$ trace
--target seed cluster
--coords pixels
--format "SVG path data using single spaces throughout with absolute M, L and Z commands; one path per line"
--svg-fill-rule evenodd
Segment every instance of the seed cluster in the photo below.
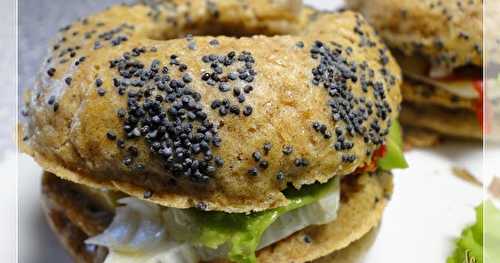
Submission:
M 193 82 L 201 80 L 206 88 L 218 90 L 220 97 L 209 102 L 210 109 L 215 110 L 220 117 L 250 117 L 255 110 L 248 103 L 248 96 L 253 92 L 257 75 L 255 59 L 251 52 L 234 50 L 224 54 L 209 54 L 199 57 L 205 67 L 200 76 L 192 76 L 188 67 L 177 54 L 171 54 L 165 62 L 158 59 L 150 61 L 141 60 L 144 54 L 159 51 L 154 47 L 137 47 L 108 62 L 109 67 L 114 74 L 109 80 L 97 75 L 92 85 L 98 96 L 103 97 L 113 91 L 126 98 L 126 107 L 118 109 L 116 113 L 122 124 L 122 131 L 110 130 L 102 135 L 124 152 L 123 165 L 137 171 L 142 171 L 147 167 L 139 161 L 141 152 L 137 145 L 138 140 L 146 142 L 150 152 L 160 159 L 165 169 L 177 179 L 185 178 L 197 183 L 208 183 L 218 168 L 224 166 L 224 159 L 211 153 L 213 149 L 221 146 L 222 141 L 218 134 L 218 126 L 210 121 L 206 110 L 201 102 L 202 96 L 192 88 Z M 328 104 L 331 110 L 331 119 L 341 126 L 329 128 L 327 124 L 316 121 L 311 123 L 312 128 L 326 140 L 335 140 L 331 146 L 342 154 L 342 162 L 353 163 L 358 157 L 347 152 L 354 147 L 353 137 L 360 134 L 368 144 L 381 145 L 388 130 L 381 123 L 388 118 L 391 109 L 386 101 L 384 83 L 371 81 L 376 73 L 366 63 L 356 64 L 346 60 L 353 51 L 351 47 L 344 47 L 333 42 L 325 43 L 317 40 L 310 48 L 311 58 L 319 62 L 312 70 L 312 85 L 323 86 L 329 95 Z M 117 46 L 129 40 L 136 27 L 125 23 L 109 30 L 103 28 L 105 23 L 93 22 L 93 27 L 87 32 L 72 31 L 70 26 L 64 29 L 63 38 L 52 48 L 62 64 L 72 59 L 76 67 L 86 61 L 86 54 L 79 53 L 82 49 L 96 50 L 106 46 Z M 254 163 L 247 173 L 251 176 L 258 176 L 263 170 L 271 170 L 268 156 L 274 146 L 269 142 L 264 142 L 261 148 L 251 153 Z M 275 145 L 274 150 L 279 151 L 297 168 L 308 167 L 311 162 L 298 153 L 294 153 L 294 145 Z M 376 101 L 369 101 L 352 93 L 349 83 L 359 82 L 366 95 L 371 91 Z M 377 45 L 363 31 L 359 20 L 354 29 L 361 39 L 358 45 L 373 47 Z M 151 17 L 160 17 L 159 11 L 170 5 L 160 0 L 145 1 L 152 7 Z M 198 50 L 198 44 L 193 36 L 187 34 L 185 46 L 188 50 Z M 389 57 L 386 49 L 380 49 L 380 65 L 388 65 Z M 395 77 L 383 67 L 381 73 L 387 83 L 395 83 Z M 297 52 L 307 52 L 306 45 L 302 40 L 292 44 Z M 206 1 L 211 15 L 218 18 L 218 10 L 214 3 Z M 272 171 L 279 182 L 285 179 L 285 170 Z M 57 111 L 58 105 L 53 96 L 47 101 Z M 45 73 L 50 77 L 56 76 L 56 69 L 51 67 Z M 221 45 L 217 39 L 211 39 L 208 44 L 214 47 Z M 64 81 L 68 87 L 75 80 L 65 76 Z M 143 198 L 151 198 L 153 193 L 147 189 Z M 82 41 L 69 41 L 69 35 Z M 368 121 L 371 115 L 377 115 L 374 121 Z M 75 42 L 82 46 L 67 46 Z M 82 24 L 91 24 L 86 19 Z
M 388 128 L 381 128 L 381 121 L 386 121 L 392 111 L 386 99 L 384 83 L 371 81 L 375 73 L 365 62 L 358 65 L 347 60 L 345 56 L 352 52 L 349 48 L 343 49 L 341 45 L 333 43 L 330 46 L 320 41 L 316 41 L 310 50 L 311 57 L 320 63 L 312 71 L 313 76 L 312 83 L 316 86 L 323 86 L 329 95 L 328 104 L 331 110 L 331 119 L 337 123 L 342 123 L 334 129 L 336 137 L 332 146 L 338 151 L 351 150 L 354 146 L 354 142 L 350 139 L 357 135 L 363 137 L 365 142 L 380 145 L 384 143 L 384 138 L 388 133 Z M 315 121 L 312 125 L 313 129 L 321 134 L 326 140 L 333 137 L 332 131 L 329 131 L 325 124 Z M 355 83 L 359 81 L 365 96 L 356 97 L 347 82 Z M 352 163 L 357 159 L 357 155 L 345 153 L 341 157 L 343 162 Z M 371 89 L 375 98 L 375 102 L 369 101 L 366 97 Z M 381 55 L 380 65 L 386 64 L 385 53 Z M 294 163 L 299 166 L 304 164 L 298 160 Z M 368 120 L 371 115 L 377 116 L 372 121 Z M 357 31 L 363 34 L 362 30 Z
M 108 30 L 104 30 L 105 23 L 97 21 L 90 21 L 87 19 L 82 19 L 79 23 L 89 30 L 78 30 L 76 26 L 70 25 L 64 27 L 60 29 L 61 36 L 52 47 L 52 51 L 51 55 L 46 61 L 48 69 L 45 74 L 49 78 L 54 78 L 56 73 L 56 67 L 64 64 L 68 65 L 70 61 L 75 67 L 79 66 L 85 62 L 87 58 L 86 46 L 90 46 L 94 49 L 102 48 L 106 45 L 113 46 L 117 46 L 128 40 L 130 35 L 135 31 L 135 26 L 124 23 Z M 73 79 L 70 77 L 64 77 L 63 81 L 67 86 L 71 85 Z M 53 101 L 50 105 L 52 105 L 55 112 L 58 108 L 58 102 Z M 102 88 L 97 90 L 100 95 L 103 95 L 104 91 Z M 60 72 L 66 72 L 63 68 Z
M 227 98 L 216 99 L 211 102 L 211 109 L 218 110 L 219 116 L 225 116 L 230 113 L 236 115 L 250 116 L 254 109 L 249 105 L 243 105 L 246 100 L 246 96 L 254 90 L 252 84 L 257 74 L 254 68 L 255 60 L 250 52 L 244 51 L 238 54 L 233 50 L 225 55 L 219 55 L 213 54 L 202 56 L 202 62 L 210 65 L 210 70 L 202 72 L 201 76 L 201 80 L 205 82 L 208 86 L 216 88 L 222 93 L 231 93 L 234 98 L 233 102 Z
M 256 167 L 253 167 L 248 170 L 248 174 L 252 176 L 257 176 L 258 174 L 258 169 L 259 167 L 262 170 L 266 170 L 269 166 L 269 161 L 264 159 L 265 158 L 263 157 L 268 155 L 272 148 L 272 144 L 269 142 L 265 142 L 267 143 L 264 143 L 262 148 L 263 152 L 263 156 L 260 151 L 256 151 L 252 153 L 252 159 L 258 164 L 258 168 Z M 284 176 L 284 172 L 279 172 L 281 173 L 280 178 Z
M 94 45 L 94 49 L 98 49 L 102 47 L 103 47 L 103 42 L 108 42 L 113 46 L 117 46 L 124 42 L 128 41 L 128 37 L 126 34 L 122 34 L 127 31 L 134 31 L 135 29 L 134 25 L 129 25 L 125 23 L 121 25 L 108 31 L 101 33 L 97 36 L 97 40 L 95 40 Z M 93 30 L 85 33 L 85 37 L 89 39 L 92 38 L 92 34 L 96 34 L 96 30 Z
M 165 168 L 178 178 L 184 177 L 198 183 L 207 183 L 218 167 L 224 164 L 222 158 L 212 154 L 211 147 L 220 147 L 222 141 L 218 135 L 217 128 L 209 119 L 200 102 L 201 94 L 193 90 L 190 85 L 193 79 L 188 72 L 188 66 L 182 63 L 177 55 L 171 55 L 168 65 L 155 58 L 148 66 L 137 58 L 147 52 L 155 52 L 155 49 L 148 49 L 141 47 L 124 53 L 120 58 L 110 61 L 110 68 L 116 70 L 119 76 L 113 78 L 113 85 L 120 96 L 127 96 L 127 109 L 121 109 L 117 113 L 122 120 L 126 139 L 116 141 L 119 148 L 127 148 L 127 156 L 123 161 L 124 165 L 131 166 L 138 155 L 137 149 L 125 146 L 125 140 L 130 141 L 140 138 L 145 139 L 152 153 L 160 157 Z M 104 81 L 97 79 L 96 86 L 102 86 Z M 171 76 L 176 73 L 181 74 L 180 78 L 176 79 Z M 115 138 L 108 132 L 107 136 L 111 141 Z

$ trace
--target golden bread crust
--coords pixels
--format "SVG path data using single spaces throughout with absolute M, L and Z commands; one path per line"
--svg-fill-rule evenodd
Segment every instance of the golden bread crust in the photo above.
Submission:
M 26 101 L 26 117 L 21 129 L 21 149 L 32 156 L 46 170 L 66 179 L 91 186 L 116 190 L 166 206 L 182 208 L 193 207 L 231 212 L 257 211 L 287 205 L 287 200 L 281 192 L 290 182 L 296 187 L 352 173 L 357 168 L 371 161 L 371 153 L 383 144 L 391 120 L 396 118 L 401 98 L 399 87 L 401 79 L 399 68 L 387 49 L 360 15 L 351 12 L 337 13 L 320 13 L 307 8 L 295 7 L 295 1 L 264 1 L 263 5 L 237 6 L 238 1 L 213 1 L 216 6 L 204 6 L 208 1 L 178 1 L 174 8 L 163 2 L 150 5 L 116 6 L 81 21 L 63 30 Z M 166 32 L 178 36 L 211 23 L 226 26 L 232 23 L 242 27 L 241 31 L 292 34 L 287 36 L 221 37 L 188 37 L 184 39 L 164 40 Z M 234 11 L 252 19 L 238 19 Z M 226 104 L 213 106 L 216 100 Z
M 478 139 L 482 139 L 483 133 L 476 115 L 474 111 L 460 109 L 456 110 L 449 109 L 437 106 L 421 105 L 416 105 L 409 103 L 404 103 L 400 118 L 401 123 L 406 126 L 428 129 L 450 137 Z
M 472 111 L 476 110 L 477 99 L 472 99 L 464 98 L 456 95 L 444 89 L 425 84 L 417 81 L 413 81 L 407 78 L 405 78 L 401 86 L 401 90 L 404 101 L 424 106 L 426 105 L 433 106 L 437 106 L 449 109 L 464 109 Z

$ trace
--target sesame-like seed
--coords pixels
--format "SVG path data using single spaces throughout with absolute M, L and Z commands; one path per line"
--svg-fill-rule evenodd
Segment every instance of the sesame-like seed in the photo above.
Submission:
M 356 155 L 343 155 L 342 158 L 342 162 L 348 163 L 352 163 L 357 159 Z
M 125 144 L 124 140 L 120 139 L 118 139 L 117 142 L 117 147 L 121 148 L 121 149 L 125 148 Z
M 285 145 L 283 148 L 282 152 L 284 153 L 282 154 L 288 155 L 292 154 L 293 150 L 293 146 L 289 145 Z
M 219 114 L 220 116 L 224 116 L 228 114 L 228 111 L 226 107 L 220 107 L 219 110 Z
M 233 90 L 233 95 L 235 96 L 239 96 L 241 93 L 241 89 L 237 87 L 234 87 Z
M 211 76 L 210 73 L 206 72 L 204 74 L 203 72 L 201 79 L 205 81 L 208 81 L 209 80 Z
M 316 121 L 314 122 L 313 122 L 312 126 L 315 131 L 319 131 L 319 130 L 321 126 L 322 125 L 318 122 Z
M 117 116 L 120 118 L 124 118 L 126 115 L 126 111 L 123 109 L 118 109 L 117 112 Z
M 150 190 L 146 190 L 145 192 L 144 190 L 143 197 L 145 199 L 149 199 L 153 196 L 153 192 Z
M 253 152 L 252 155 L 253 159 L 257 162 L 259 162 L 261 160 L 262 154 L 261 156 L 260 152 L 256 151 L 257 152 Z
M 95 83 L 96 87 L 101 87 L 103 83 L 103 81 L 99 78 L 95 80 Z
M 188 49 L 192 50 L 196 50 L 196 44 L 193 40 L 192 42 L 189 42 L 188 45 Z
M 298 158 L 294 160 L 294 165 L 297 167 L 305 167 L 309 165 L 309 161 L 304 158 Z
M 183 81 L 186 83 L 190 83 L 192 81 L 192 77 L 188 74 L 184 74 L 186 75 L 183 75 Z
M 259 167 L 263 169 L 267 169 L 269 165 L 268 161 L 264 160 L 263 160 L 259 162 Z
M 114 132 L 110 131 L 109 130 L 106 134 L 107 138 L 110 140 L 115 140 L 116 138 L 116 134 Z
M 217 156 L 217 158 L 216 156 L 214 160 L 215 164 L 219 167 L 222 167 L 224 165 L 224 161 L 221 157 Z
M 55 99 L 56 99 L 54 95 L 53 95 L 51 96 L 50 96 L 47 102 L 49 105 L 53 105 L 55 103 Z
M 217 100 L 213 100 L 211 104 L 211 108 L 214 109 L 216 109 L 222 105 L 221 101 L 216 99 Z
M 252 107 L 247 105 L 247 106 L 244 107 L 243 114 L 245 116 L 250 116 L 252 113 L 253 109 Z
M 228 84 L 226 83 L 221 83 L 219 86 L 219 90 L 222 92 L 226 92 L 230 90 L 230 88 Z
M 272 143 L 268 142 L 265 142 L 263 146 L 264 154 L 267 155 L 272 148 Z
M 245 102 L 246 99 L 244 95 L 243 94 L 239 94 L 237 97 L 239 103 L 241 103 Z
M 131 165 L 133 161 L 131 157 L 129 156 L 127 157 L 125 157 L 122 161 L 122 162 L 125 166 L 129 166 Z
M 276 173 L 276 178 L 279 182 L 280 181 L 284 180 L 285 176 L 284 172 L 280 171 L 278 171 L 277 175 Z
M 195 207 L 200 210 L 205 211 L 208 209 L 208 205 L 204 202 L 200 202 L 196 203 Z
M 235 72 L 231 72 L 227 75 L 228 79 L 233 80 L 237 80 L 238 78 L 238 74 Z
M 238 106 L 236 105 L 232 105 L 230 108 L 230 112 L 236 115 L 239 115 L 240 114 L 240 110 Z
M 252 176 L 256 176 L 258 175 L 258 171 L 257 168 L 253 167 L 254 168 L 251 168 L 247 171 L 248 175 Z
M 98 87 L 100 88 L 97 88 L 97 92 L 99 96 L 104 96 L 106 92 L 105 89 L 101 88 L 103 87 Z
M 213 39 L 209 41 L 209 43 L 211 46 L 215 46 L 219 45 L 219 41 L 217 39 Z
M 249 85 L 246 85 L 243 90 L 244 90 L 245 93 L 249 93 L 253 90 L 253 86 Z
M 55 75 L 56 69 L 54 68 L 49 68 L 47 72 L 48 76 L 53 77 Z

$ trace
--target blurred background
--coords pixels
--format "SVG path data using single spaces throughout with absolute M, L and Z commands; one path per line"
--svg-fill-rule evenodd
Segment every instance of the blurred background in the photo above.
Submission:
M 3 81 L 0 87 L 0 170 L 2 173 L 0 187 L 0 226 L 0 254 L 2 262 L 15 262 L 16 230 L 17 211 L 16 198 L 16 175 L 17 173 L 15 143 L 13 133 L 15 129 L 16 103 L 16 72 L 17 68 L 16 57 L 16 1 L 12 0 L 2 0 L 0 3 L 0 16 L 3 20 L 0 24 L 0 79 Z

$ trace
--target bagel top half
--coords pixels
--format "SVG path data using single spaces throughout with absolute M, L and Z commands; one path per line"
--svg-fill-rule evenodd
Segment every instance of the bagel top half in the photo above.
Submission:
M 401 99 L 399 85 L 401 81 L 400 70 L 388 50 L 361 16 L 352 12 L 322 13 L 303 7 L 296 1 L 236 1 L 151 1 L 147 4 L 119 5 L 77 22 L 62 30 L 39 74 L 36 84 L 26 96 L 23 122 L 20 126 L 21 149 L 32 156 L 46 170 L 66 179 L 91 186 L 117 190 L 167 206 L 182 208 L 193 207 L 231 212 L 257 211 L 286 205 L 288 201 L 282 192 L 289 182 L 299 189 L 301 185 L 326 181 L 335 176 L 346 175 L 371 162 L 372 153 L 384 143 L 391 120 L 397 116 Z M 275 36 L 230 37 L 188 36 L 180 39 L 162 40 L 183 36 L 191 32 L 198 34 L 279 35 Z
M 346 0 L 348 6 L 362 13 L 366 18 L 376 29 L 389 46 L 403 52 L 407 55 L 424 55 L 434 67 L 450 72 L 456 68 L 467 65 L 474 65 L 482 67 L 483 45 L 483 32 L 482 23 L 483 13 L 482 0 L 422 0 L 418 1 L 410 0 Z

